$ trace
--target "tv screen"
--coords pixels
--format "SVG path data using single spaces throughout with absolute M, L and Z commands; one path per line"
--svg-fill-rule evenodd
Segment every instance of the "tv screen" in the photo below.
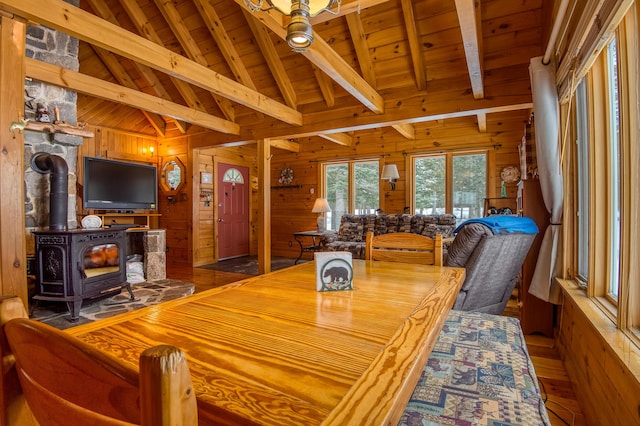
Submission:
M 90 157 L 84 157 L 83 192 L 83 208 L 121 211 L 136 210 L 157 210 L 157 170 L 155 166 Z

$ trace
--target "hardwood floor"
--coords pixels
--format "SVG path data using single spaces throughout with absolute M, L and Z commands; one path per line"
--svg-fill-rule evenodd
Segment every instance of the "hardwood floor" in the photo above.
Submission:
M 527 335 L 525 339 L 540 385 L 541 390 L 546 400 L 546 406 L 552 426 L 568 425 L 583 426 L 588 424 L 574 393 L 570 380 L 554 345 L 554 340 L 543 336 L 533 335 Z M 180 279 L 194 283 L 197 292 L 217 287 L 246 278 L 252 277 L 249 275 L 175 265 L 167 265 L 167 278 Z

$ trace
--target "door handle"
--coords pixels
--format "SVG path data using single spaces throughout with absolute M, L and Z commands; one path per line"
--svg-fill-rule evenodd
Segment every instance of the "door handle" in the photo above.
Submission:
M 224 220 L 222 218 L 218 218 L 217 222 L 218 221 L 219 222 L 223 222 Z

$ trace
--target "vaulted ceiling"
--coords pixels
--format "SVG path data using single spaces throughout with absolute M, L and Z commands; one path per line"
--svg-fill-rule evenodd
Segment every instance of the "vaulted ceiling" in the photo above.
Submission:
M 307 53 L 294 53 L 284 40 L 288 18 L 275 11 L 251 13 L 241 0 L 80 0 L 80 10 L 58 0 L 0 0 L 0 7 L 25 18 L 63 31 L 80 38 L 79 73 L 65 72 L 34 60 L 27 60 L 27 76 L 78 90 L 78 121 L 163 137 L 211 130 L 210 144 L 270 138 L 289 140 L 316 134 L 340 144 L 350 144 L 359 130 L 390 125 L 407 138 L 412 138 L 416 123 L 466 116 L 475 116 L 482 131 L 488 115 L 507 111 L 531 109 L 531 96 L 528 72 L 529 58 L 543 54 L 552 0 L 344 0 L 337 14 L 323 13 L 312 19 L 315 41 Z

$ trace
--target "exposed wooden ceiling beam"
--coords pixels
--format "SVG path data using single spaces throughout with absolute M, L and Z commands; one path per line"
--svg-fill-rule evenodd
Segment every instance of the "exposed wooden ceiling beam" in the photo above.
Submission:
M 396 130 L 396 131 L 407 139 L 414 140 L 415 138 L 415 129 L 412 124 L 407 123 L 403 123 L 401 124 L 396 124 L 391 126 Z
M 312 25 L 323 23 L 336 18 L 354 13 L 359 13 L 360 11 L 380 4 L 386 3 L 390 0 L 343 0 L 339 11 L 336 13 L 322 13 L 310 19 Z
M 136 27 L 140 35 L 157 44 L 162 45 L 162 40 L 150 24 L 143 11 L 135 1 L 121 0 L 120 1 L 125 11 Z M 178 91 L 188 106 L 194 109 L 205 112 L 206 110 L 191 86 L 187 83 L 172 76 L 170 78 Z M 164 87 L 157 81 L 158 90 L 164 90 Z M 159 96 L 169 100 L 169 96 L 166 97 L 159 94 Z M 109 20 L 111 22 L 118 25 L 118 22 Z M 98 0 L 89 0 L 93 2 Z M 154 72 L 150 71 L 152 75 Z
M 479 132 L 484 133 L 487 131 L 487 118 L 486 113 L 481 113 L 477 115 L 478 124 L 478 128 Z
M 372 60 L 366 39 L 366 35 L 360 18 L 360 14 L 356 12 L 345 15 L 349 30 L 356 52 L 361 71 L 364 78 L 372 87 L 376 88 L 376 79 Z
M 293 108 L 297 108 L 297 98 L 295 90 L 287 74 L 284 66 L 272 42 L 267 28 L 255 20 L 250 12 L 242 8 L 246 20 L 256 40 L 280 91 L 287 105 Z
M 379 114 L 384 111 L 384 101 L 381 95 L 374 89 L 336 52 L 320 37 L 314 33 L 314 42 L 311 47 L 301 54 L 309 60 L 317 67 L 369 109 L 374 112 Z M 282 25 L 282 21 L 274 17 L 280 13 L 256 11 L 252 13 L 253 17 L 261 22 L 279 37 L 284 40 L 286 39 L 286 29 Z M 233 0 L 239 5 L 246 10 L 248 9 L 242 0 Z
M 195 5 L 199 11 L 209 31 L 237 80 L 246 86 L 254 90 L 258 90 L 250 76 L 248 71 L 234 45 L 227 33 L 222 22 L 214 8 L 209 1 L 203 0 L 194 0 Z
M 92 46 L 93 51 L 98 55 L 104 64 L 121 86 L 127 87 L 133 90 L 139 90 L 139 89 L 115 56 L 115 55 L 108 51 L 98 47 Z M 166 122 L 159 116 L 145 111 L 141 111 L 159 136 L 164 136 L 165 134 Z
M 480 0 L 455 0 L 457 15 L 460 24 L 467 66 L 473 92 L 474 98 L 479 99 L 484 98 L 482 36 L 480 10 Z
M 188 58 L 201 65 L 208 68 L 208 64 L 204 55 L 193 38 L 189 29 L 185 24 L 181 16 L 173 2 L 162 0 L 155 0 L 155 4 L 162 14 L 181 46 Z M 226 98 L 212 92 L 212 97 L 226 118 L 231 121 L 235 121 L 235 112 L 232 103 Z
M 294 142 L 290 140 L 280 139 L 269 139 L 271 147 L 273 147 L 285 150 L 292 152 L 300 152 L 300 145 L 298 142 Z
M 221 135 L 218 143 L 227 143 L 231 141 L 249 141 L 264 137 L 294 139 L 317 136 L 324 133 L 347 133 L 406 123 L 418 123 L 495 113 L 520 110 L 529 110 L 533 107 L 529 93 L 515 94 L 511 95 L 496 96 L 489 99 L 474 100 L 472 96 L 453 102 L 446 100 L 427 102 L 423 95 L 419 94 L 411 98 L 405 98 L 400 106 L 395 100 L 386 101 L 386 112 L 382 115 L 377 115 L 372 113 L 362 114 L 361 107 L 347 106 L 343 108 L 337 107 L 331 110 L 305 115 L 305 125 L 295 129 L 280 125 L 276 127 L 266 125 L 262 127 L 243 128 L 239 137 Z
M 180 105 L 134 90 L 82 74 L 36 60 L 27 58 L 25 59 L 27 75 L 33 79 L 79 92 L 114 102 L 145 110 L 153 113 L 166 115 L 210 129 L 224 133 L 239 134 L 241 128 L 235 123 Z
M 426 90 L 426 79 L 425 66 L 423 62 L 419 37 L 414 15 L 412 0 L 401 0 L 402 9 L 404 17 L 404 21 L 411 54 L 411 56 L 415 79 L 418 90 Z
M 42 0 L 38 2 L 16 2 L 9 0 L 0 0 L 0 8 L 24 18 L 42 24 L 116 53 L 215 93 L 289 124 L 302 125 L 302 114 L 291 108 L 244 86 L 206 67 L 179 55 L 165 48 L 140 37 L 61 0 Z
M 334 89 L 332 84 L 333 82 L 328 76 L 317 67 L 312 64 L 312 68 L 317 81 L 324 98 L 325 102 L 328 107 L 333 107 L 335 104 L 335 94 Z
M 353 143 L 353 137 L 345 133 L 333 133 L 329 134 L 325 133 L 317 134 L 322 138 L 335 143 L 339 145 L 347 146 L 351 146 Z

